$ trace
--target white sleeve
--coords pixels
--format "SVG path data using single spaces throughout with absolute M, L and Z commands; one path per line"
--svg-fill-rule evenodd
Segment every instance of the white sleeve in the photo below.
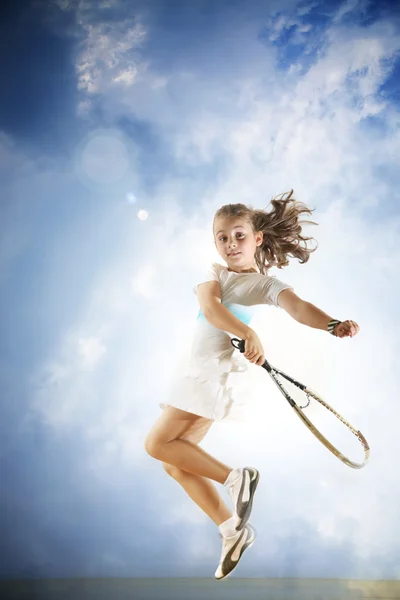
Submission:
M 294 289 L 293 287 L 271 276 L 264 275 L 247 290 L 247 294 L 252 304 L 267 304 L 279 307 L 278 300 L 279 293 L 286 289 Z
M 219 273 L 218 266 L 216 263 L 212 263 L 212 265 L 207 269 L 205 271 L 201 277 L 199 279 L 196 285 L 194 286 L 193 291 L 196 295 L 197 293 L 197 287 L 202 283 L 208 282 L 211 281 L 219 281 Z

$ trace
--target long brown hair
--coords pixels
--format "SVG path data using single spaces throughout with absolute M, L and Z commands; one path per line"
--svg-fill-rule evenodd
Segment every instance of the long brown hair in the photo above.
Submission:
M 271 200 L 272 209 L 268 212 L 264 210 L 252 208 L 243 204 L 228 204 L 223 206 L 216 212 L 214 219 L 221 216 L 230 218 L 243 217 L 250 223 L 254 232 L 263 231 L 263 241 L 261 246 L 257 247 L 255 258 L 257 266 L 262 274 L 266 274 L 270 268 L 275 266 L 280 269 L 289 264 L 288 257 L 297 258 L 301 264 L 307 263 L 310 254 L 318 248 L 307 248 L 307 241 L 315 240 L 311 237 L 303 237 L 302 232 L 302 223 L 318 225 L 312 221 L 299 220 L 300 215 L 304 213 L 311 215 L 315 209 L 310 209 L 303 203 L 296 201 L 293 197 L 293 188 L 290 192 L 282 194 Z

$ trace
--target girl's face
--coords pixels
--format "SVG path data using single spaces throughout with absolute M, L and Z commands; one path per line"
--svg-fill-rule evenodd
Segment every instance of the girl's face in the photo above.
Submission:
M 256 268 L 255 258 L 254 258 L 257 246 L 261 245 L 263 237 L 262 232 L 254 233 L 251 225 L 247 220 L 242 217 L 225 217 L 221 216 L 214 219 L 214 238 L 217 250 L 222 258 L 227 262 L 230 271 L 241 272 Z

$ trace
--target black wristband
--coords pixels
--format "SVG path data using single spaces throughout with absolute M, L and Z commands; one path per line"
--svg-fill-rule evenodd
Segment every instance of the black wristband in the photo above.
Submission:
M 334 319 L 332 319 L 329 323 L 327 329 L 330 334 L 336 336 L 335 332 L 334 332 L 337 325 L 341 323 L 341 321 Z

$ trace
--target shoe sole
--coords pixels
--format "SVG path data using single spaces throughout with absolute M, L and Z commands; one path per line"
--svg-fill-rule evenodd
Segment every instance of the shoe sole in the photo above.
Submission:
M 244 508 L 241 505 L 240 507 L 241 501 L 240 499 L 243 493 L 244 489 L 243 490 L 244 480 L 242 486 L 242 487 L 239 493 L 238 503 L 239 505 L 239 512 L 236 508 L 236 513 L 238 517 L 238 521 L 235 527 L 236 531 L 241 531 L 247 523 L 249 519 L 252 510 L 253 500 L 254 494 L 259 483 L 260 475 L 257 469 L 245 467 L 244 470 L 250 474 L 249 499 Z
M 243 554 L 246 549 L 252 546 L 256 538 L 256 532 L 253 527 L 252 528 L 249 524 L 248 529 L 250 531 L 250 535 L 248 539 L 245 543 L 242 548 L 238 559 L 229 571 L 229 572 L 225 574 L 220 577 L 215 577 L 215 579 L 219 581 L 229 576 L 237 566 Z

